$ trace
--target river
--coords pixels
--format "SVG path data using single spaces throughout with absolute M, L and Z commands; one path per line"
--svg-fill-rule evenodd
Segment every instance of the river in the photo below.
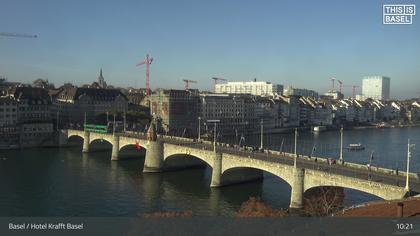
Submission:
M 143 174 L 144 153 L 130 148 L 122 150 L 123 160 L 115 162 L 110 161 L 111 151 L 100 151 L 82 155 L 81 146 L 69 148 L 47 148 L 0 151 L 0 216 L 137 216 L 147 213 L 165 211 L 180 211 L 191 210 L 194 215 L 233 215 L 250 196 L 257 196 L 275 208 L 288 208 L 290 196 L 290 187 L 278 177 L 266 173 L 263 181 L 230 186 L 214 189 L 210 188 L 210 168 Z M 373 150 L 373 162 L 378 165 L 401 170 L 406 169 L 407 139 L 419 146 L 413 152 L 410 167 L 410 172 L 420 172 L 420 127 L 409 127 L 407 128 L 350 130 L 344 132 L 344 144 L 361 143 L 366 146 L 365 150 L 357 152 L 344 151 L 345 160 L 354 162 L 367 163 Z M 339 131 L 327 131 L 316 134 L 308 132 L 299 134 L 298 143 L 298 151 L 307 155 L 313 151 L 313 156 L 328 156 L 339 157 Z M 286 151 L 293 151 L 293 134 L 275 134 L 265 136 L 264 145 L 276 149 L 282 148 Z M 351 205 L 377 199 L 376 197 L 358 191 L 346 189 L 345 205 Z M 259 143 L 259 136 L 247 138 L 246 143 Z

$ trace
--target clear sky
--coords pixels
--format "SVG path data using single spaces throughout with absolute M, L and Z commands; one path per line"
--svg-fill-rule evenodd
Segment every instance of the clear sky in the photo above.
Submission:
M 415 3 L 415 1 L 341 1 L 221 0 L 170 0 L 124 1 L 88 0 L 0 0 L 0 32 L 31 33 L 39 35 L 36 39 L 0 37 L 0 74 L 12 81 L 30 82 L 38 78 L 46 78 L 57 85 L 67 82 L 78 84 L 90 83 L 98 78 L 99 69 L 103 68 L 105 80 L 111 85 L 145 87 L 145 68 L 136 68 L 135 64 L 149 52 L 154 58 L 151 68 L 151 87 L 183 88 L 182 79 L 198 80 L 198 84 L 191 84 L 193 88 L 212 89 L 212 76 L 224 77 L 232 81 L 248 81 L 254 78 L 281 84 L 312 89 L 324 92 L 331 86 L 330 78 L 334 76 L 348 85 L 360 85 L 363 75 L 383 75 L 391 77 L 391 96 L 397 98 L 415 97 L 420 90 L 420 13 L 414 17 L 412 25 L 382 25 L 382 3 Z M 350 94 L 352 88 L 345 88 L 346 93 Z

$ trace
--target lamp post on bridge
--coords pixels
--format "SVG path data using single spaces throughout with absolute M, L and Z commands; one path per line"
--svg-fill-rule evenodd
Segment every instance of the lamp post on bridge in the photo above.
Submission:
M 124 128 L 123 129 L 125 134 L 126 130 L 126 111 L 124 111 L 123 115 L 124 115 L 123 119 L 124 117 Z
M 113 118 L 113 137 L 115 134 L 115 127 L 116 129 L 115 125 L 116 121 L 115 113 L 114 111 Z
M 199 123 L 198 121 L 198 141 L 202 140 L 201 139 L 201 118 L 199 115 L 198 119 Z
M 59 128 L 59 111 L 57 111 L 57 115 L 56 120 L 57 118 L 56 125 L 56 129 L 58 132 Z
M 261 131 L 260 144 L 260 148 L 262 151 L 263 147 L 263 136 L 264 138 L 263 134 L 264 130 L 263 125 L 264 123 L 262 118 L 260 123 L 261 125 Z
M 298 132 L 296 127 L 295 130 L 295 136 L 294 151 L 294 168 L 298 167 L 297 166 L 297 140 Z
M 87 120 L 86 122 L 87 119 L 86 116 L 86 112 L 84 112 L 84 121 L 83 130 L 85 130 Z
M 208 123 L 214 123 L 214 135 L 213 133 L 214 137 L 214 152 L 216 152 L 216 148 L 217 136 L 217 123 L 221 122 L 219 121 L 221 120 L 207 120 Z
M 405 190 L 408 191 L 409 191 L 409 167 L 411 155 L 411 148 L 414 148 L 415 145 L 414 144 L 410 144 L 410 139 L 408 139 L 408 143 L 407 158 L 407 162 L 406 179 L 406 183 Z
M 343 161 L 343 126 L 341 126 L 340 133 L 340 157 L 339 157 L 341 164 Z

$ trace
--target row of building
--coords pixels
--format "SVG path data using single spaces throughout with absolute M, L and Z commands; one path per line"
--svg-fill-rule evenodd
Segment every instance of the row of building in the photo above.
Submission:
M 11 83 L 4 80 L 0 82 L 0 148 L 41 146 L 46 145 L 54 145 L 55 139 L 54 133 L 57 129 L 70 127 L 77 128 L 81 128 L 85 122 L 95 122 L 96 116 L 106 113 L 122 113 L 128 111 L 129 98 L 118 89 L 101 88 L 106 85 L 101 72 L 97 82 L 93 82 L 93 86 L 77 87 L 70 84 L 66 84 L 58 88 L 54 88 L 54 86 L 47 81 L 40 79 L 35 80 L 32 85 L 27 85 L 16 83 Z
M 287 128 L 307 126 L 338 126 L 344 123 L 353 125 L 391 121 L 419 121 L 420 107 L 417 101 L 403 102 L 374 99 L 357 100 L 340 97 L 320 95 L 314 91 L 283 86 L 261 81 L 243 82 L 232 82 L 215 85 L 215 92 L 202 92 L 193 89 L 187 90 L 157 89 L 148 98 L 144 89 L 124 88 L 114 88 L 105 82 L 101 69 L 97 81 L 80 87 L 66 84 L 58 88 L 44 80 L 38 79 L 30 86 L 0 80 L 0 137 L 0 146 L 14 145 L 17 143 L 22 146 L 36 146 L 46 141 L 55 130 L 62 128 L 82 128 L 84 123 L 96 123 L 97 117 L 106 114 L 107 126 L 111 114 L 133 111 L 149 114 L 157 121 L 158 132 L 174 135 L 196 137 L 199 127 L 203 134 L 212 132 L 208 120 L 218 120 L 219 132 L 223 134 L 245 134 L 259 132 L 262 123 L 265 129 L 274 132 Z M 142 132 L 146 127 L 128 123 L 127 125 Z
M 309 97 L 315 99 L 319 99 L 321 96 L 315 91 L 307 89 L 295 88 L 291 86 L 283 87 L 283 85 L 275 84 L 268 82 L 254 80 L 249 82 L 229 82 L 215 85 L 215 93 L 238 94 L 249 94 L 259 96 L 276 96 L 280 95 Z M 372 99 L 379 100 L 390 100 L 390 78 L 383 76 L 365 76 L 362 80 L 362 94 L 356 95 L 354 93 L 355 99 L 357 95 L 358 100 Z M 345 97 L 341 92 L 342 83 L 340 80 L 340 91 L 333 89 L 323 95 L 337 99 L 342 99 Z M 353 86 L 354 89 L 359 86 Z
M 150 98 L 151 106 L 151 113 L 157 121 L 161 132 L 176 135 L 196 135 L 199 124 L 201 130 L 211 132 L 211 128 L 206 121 L 211 120 L 219 120 L 218 126 L 221 133 L 228 134 L 245 134 L 251 132 L 258 132 L 262 121 L 266 130 L 274 131 L 292 127 L 313 126 L 339 126 L 343 124 L 353 125 L 370 124 L 391 121 L 404 121 L 415 122 L 420 121 L 420 107 L 417 101 L 406 102 L 392 101 L 384 101 L 369 99 L 362 101 L 351 99 L 334 99 L 327 97 L 317 99 L 311 96 L 286 95 L 260 96 L 249 94 L 216 93 L 202 92 L 195 90 L 173 90 L 157 89 Z

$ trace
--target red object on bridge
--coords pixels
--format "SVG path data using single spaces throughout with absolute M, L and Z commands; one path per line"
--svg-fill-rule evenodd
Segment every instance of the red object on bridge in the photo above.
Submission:
M 135 143 L 135 147 L 137 150 L 141 150 L 142 147 L 141 146 L 137 140 Z

